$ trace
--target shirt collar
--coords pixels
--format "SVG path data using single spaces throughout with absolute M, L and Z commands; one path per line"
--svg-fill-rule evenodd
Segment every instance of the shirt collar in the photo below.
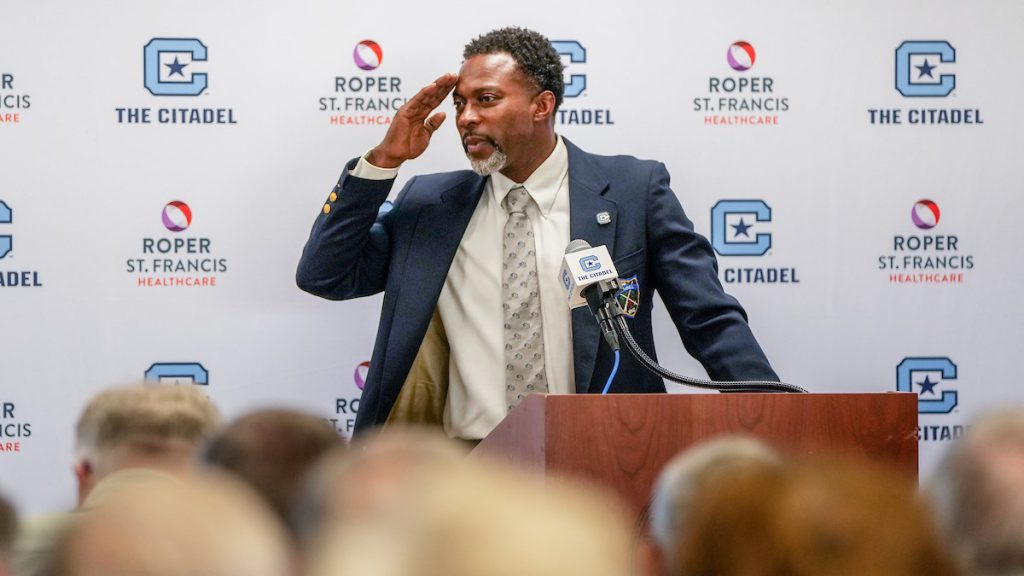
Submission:
M 522 183 L 516 183 L 499 172 L 495 172 L 490 176 L 492 190 L 495 200 L 499 205 L 511 188 L 521 185 L 525 187 L 540 210 L 542 215 L 546 217 L 552 209 L 561 186 L 568 173 L 568 156 L 567 149 L 561 137 L 556 135 L 556 146 L 546 160 Z

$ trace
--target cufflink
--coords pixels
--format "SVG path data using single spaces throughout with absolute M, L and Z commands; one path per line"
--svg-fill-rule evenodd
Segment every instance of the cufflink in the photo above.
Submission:
M 597 214 L 596 217 L 597 223 L 600 225 L 606 225 L 611 223 L 612 219 L 610 213 L 606 211 L 604 211 Z

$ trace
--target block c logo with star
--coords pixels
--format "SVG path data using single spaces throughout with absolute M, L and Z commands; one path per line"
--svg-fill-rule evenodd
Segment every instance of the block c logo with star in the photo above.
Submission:
M 154 38 L 144 47 L 144 76 L 146 89 L 152 94 L 158 96 L 197 96 L 205 91 L 208 85 L 207 73 L 194 71 L 193 67 L 195 62 L 205 62 L 207 58 L 207 47 L 197 38 Z
M 0 224 L 11 224 L 13 221 L 13 212 L 9 206 L 2 200 L 0 200 Z M 0 259 L 2 259 L 9 254 L 12 248 L 13 241 L 11 235 L 0 235 Z
M 948 41 L 905 41 L 895 50 L 895 87 L 904 97 L 946 97 L 955 89 L 956 79 L 954 74 L 943 74 L 936 70 L 943 64 L 950 64 L 956 62 L 956 51 Z
M 901 392 L 914 392 L 916 386 L 919 397 L 918 406 L 919 414 L 950 414 L 958 404 L 958 392 L 954 390 L 943 390 L 936 392 L 935 388 L 948 380 L 955 380 L 957 376 L 957 366 L 947 357 L 908 357 L 903 359 L 897 367 L 897 390 Z
M 764 256 L 772 246 L 772 237 L 770 233 L 751 232 L 757 223 L 772 222 L 771 209 L 763 200 L 721 200 L 711 209 L 711 241 L 716 252 L 722 256 Z
M 569 56 L 569 63 L 584 63 L 587 61 L 586 50 L 577 40 L 566 40 L 564 41 L 551 41 L 551 45 L 560 56 Z M 580 74 L 571 74 L 565 82 L 564 97 L 568 98 L 572 98 L 580 96 L 586 88 L 586 75 Z
M 597 256 L 592 255 L 588 255 L 579 259 L 579 263 L 583 271 L 588 272 L 596 271 L 602 268 L 600 260 Z
M 154 383 L 192 384 L 205 386 L 209 385 L 209 371 L 202 364 L 195 362 L 166 362 L 152 364 L 145 372 L 145 382 Z

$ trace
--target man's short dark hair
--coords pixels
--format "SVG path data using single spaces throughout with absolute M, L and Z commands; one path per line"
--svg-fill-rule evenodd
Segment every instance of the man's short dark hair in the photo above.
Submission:
M 308 413 L 285 409 L 265 409 L 248 413 L 227 425 L 211 439 L 204 450 L 203 459 L 207 464 L 234 474 L 257 491 L 293 532 L 295 527 L 294 508 L 309 471 L 320 457 L 343 442 L 334 428 L 326 420 Z
M 539 89 L 551 91 L 555 96 L 555 105 L 556 109 L 562 104 L 564 91 L 563 65 L 559 56 L 547 38 L 534 31 L 517 27 L 507 27 L 489 32 L 469 42 L 464 49 L 463 58 L 468 59 L 474 56 L 498 53 L 508 53 L 515 61 L 526 77 L 534 82 Z

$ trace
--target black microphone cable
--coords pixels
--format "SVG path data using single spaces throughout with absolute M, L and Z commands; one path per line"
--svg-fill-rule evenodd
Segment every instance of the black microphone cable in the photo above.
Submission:
M 707 380 L 679 375 L 664 368 L 647 355 L 635 340 L 629 329 L 620 306 L 616 300 L 612 299 L 605 302 L 604 306 L 607 315 L 613 317 L 615 327 L 621 336 L 631 354 L 646 368 L 661 377 L 680 384 L 698 388 L 732 393 L 739 392 L 767 392 L 808 393 L 805 389 L 788 383 L 767 381 L 729 381 L 723 382 Z

